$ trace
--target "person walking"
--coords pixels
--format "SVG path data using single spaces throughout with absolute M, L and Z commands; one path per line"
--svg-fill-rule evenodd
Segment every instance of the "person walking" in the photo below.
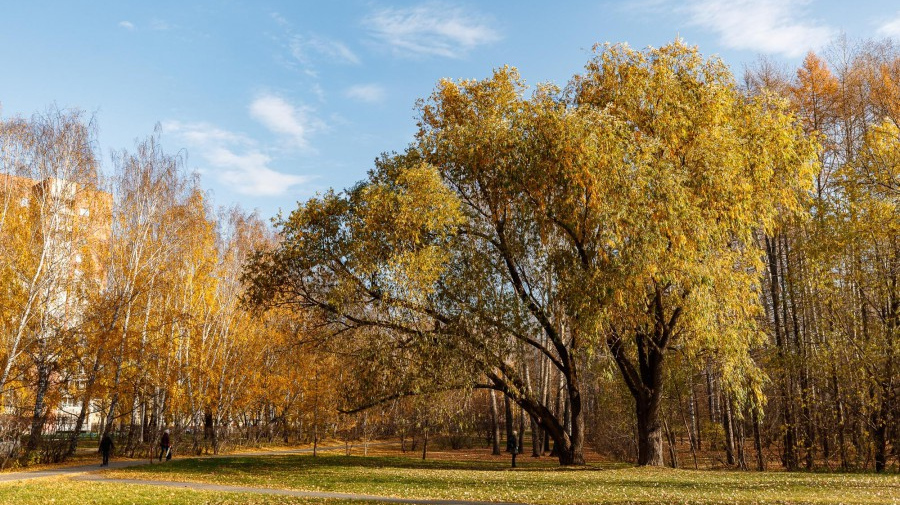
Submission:
M 516 467 L 516 456 L 519 450 L 519 444 L 518 435 L 517 431 L 513 430 L 507 442 L 507 449 L 511 454 L 512 460 L 511 465 L 512 469 Z
M 109 459 L 114 446 L 113 440 L 107 432 L 102 438 L 100 442 L 99 451 L 102 455 L 102 462 L 101 466 L 109 466 Z
M 162 462 L 163 458 L 171 459 L 170 444 L 170 433 L 168 429 L 165 429 L 160 441 L 160 448 L 159 461 Z

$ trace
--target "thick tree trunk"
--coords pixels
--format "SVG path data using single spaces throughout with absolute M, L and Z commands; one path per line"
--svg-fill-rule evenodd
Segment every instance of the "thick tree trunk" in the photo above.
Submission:
M 638 429 L 638 466 L 664 466 L 663 453 L 662 428 L 659 417 L 659 394 L 655 393 L 636 400 L 637 425 Z
M 637 363 L 633 362 L 631 357 L 625 352 L 623 335 L 615 331 L 607 336 L 607 345 L 635 402 L 637 425 L 638 464 L 642 466 L 663 466 L 662 428 L 659 415 L 663 386 L 663 365 L 666 353 L 674 334 L 682 309 L 677 306 L 667 315 L 664 307 L 662 290 L 657 286 L 653 294 L 653 299 L 648 309 L 655 322 L 651 327 L 637 330 L 632 334 L 636 350 Z
M 565 457 L 560 456 L 560 463 L 564 465 L 585 465 L 583 450 L 584 442 L 584 420 L 580 394 L 576 389 L 570 388 L 569 395 L 569 399 L 570 445 L 565 452 Z

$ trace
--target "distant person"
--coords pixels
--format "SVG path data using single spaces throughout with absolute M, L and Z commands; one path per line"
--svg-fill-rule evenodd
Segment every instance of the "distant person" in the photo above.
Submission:
M 109 466 L 109 458 L 114 446 L 113 440 L 107 432 L 102 438 L 100 442 L 99 449 L 102 455 L 102 462 L 101 466 Z
M 160 448 L 159 461 L 161 462 L 165 456 L 167 461 L 171 459 L 171 454 L 170 433 L 168 429 L 166 429 L 163 434 L 160 441 Z
M 512 468 L 516 468 L 516 456 L 519 450 L 519 446 L 518 433 L 514 430 L 509 438 L 507 442 L 507 449 L 511 454 L 512 458 L 512 462 L 511 464 Z

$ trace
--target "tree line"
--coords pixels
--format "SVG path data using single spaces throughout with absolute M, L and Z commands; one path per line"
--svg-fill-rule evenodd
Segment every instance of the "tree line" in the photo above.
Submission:
M 330 375 L 331 361 L 311 358 L 293 339 L 299 324 L 276 311 L 257 315 L 240 304 L 242 267 L 250 252 L 275 242 L 272 231 L 257 215 L 236 208 L 213 209 L 196 176 L 186 171 L 180 154 L 167 154 L 160 144 L 158 131 L 128 150 L 113 152 L 110 174 L 101 173 L 95 122 L 79 111 L 53 108 L 28 118 L 12 117 L 0 120 L 0 251 L 0 312 L 0 432 L 3 464 L 55 461 L 71 455 L 85 432 L 115 434 L 117 451 L 142 455 L 155 443 L 164 428 L 172 428 L 178 450 L 185 452 L 217 451 L 226 440 L 299 437 L 314 421 L 307 399 L 324 395 L 307 377 L 317 371 Z M 331 411 L 323 410 L 323 423 Z

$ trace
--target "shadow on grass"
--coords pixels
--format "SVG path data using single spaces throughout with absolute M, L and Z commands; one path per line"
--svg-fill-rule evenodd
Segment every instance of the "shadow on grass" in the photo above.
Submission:
M 234 472 L 294 472 L 308 470 L 348 469 L 352 468 L 365 469 L 392 469 L 451 470 L 478 471 L 549 472 L 594 471 L 602 470 L 598 465 L 589 465 L 574 467 L 562 467 L 554 460 L 548 458 L 538 461 L 523 462 L 515 469 L 511 469 L 508 461 L 428 460 L 391 456 L 359 456 L 325 455 L 314 457 L 307 455 L 269 455 L 265 456 L 228 456 L 212 458 L 194 458 L 178 460 L 163 464 L 134 468 L 129 471 L 147 473 L 190 473 L 194 474 Z

